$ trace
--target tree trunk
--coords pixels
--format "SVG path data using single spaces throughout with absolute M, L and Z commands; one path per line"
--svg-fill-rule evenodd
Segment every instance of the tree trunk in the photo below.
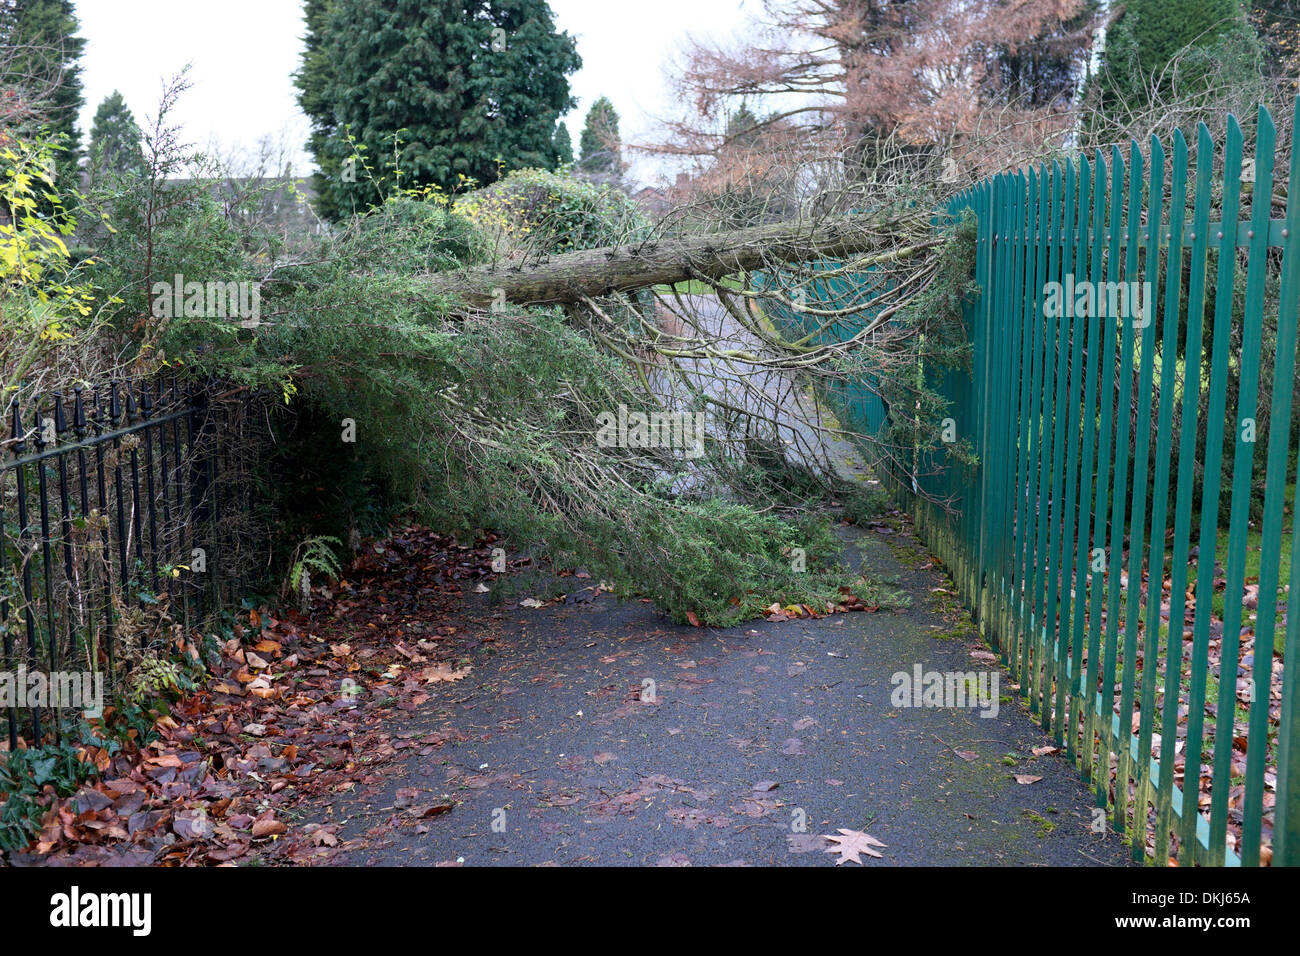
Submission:
M 858 214 L 823 220 L 787 222 L 721 233 L 649 240 L 634 244 L 585 250 L 520 262 L 507 262 L 430 275 L 427 280 L 433 290 L 454 294 L 473 306 L 490 307 L 493 302 L 507 301 L 522 304 L 562 303 L 691 279 L 701 274 L 714 279 L 783 262 L 800 262 L 813 259 L 867 256 L 861 263 L 864 267 L 876 261 L 905 259 L 932 247 L 936 241 L 928 237 L 917 243 L 908 243 L 908 234 L 915 235 L 917 222 L 870 214 Z

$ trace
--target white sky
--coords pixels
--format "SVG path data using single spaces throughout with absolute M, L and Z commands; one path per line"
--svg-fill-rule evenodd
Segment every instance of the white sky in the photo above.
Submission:
M 294 167 L 307 172 L 311 163 L 303 148 L 309 125 L 297 106 L 291 74 L 298 67 L 303 35 L 302 0 L 74 0 L 86 46 L 82 62 L 85 105 L 81 126 L 86 135 L 98 103 L 116 88 L 143 126 L 156 112 L 163 80 L 191 63 L 192 87 L 172 114 L 190 141 L 201 146 L 252 150 L 264 136 L 283 141 L 297 158 Z M 569 79 L 579 105 L 566 119 L 576 148 L 586 110 L 602 93 L 610 98 L 620 114 L 625 141 L 653 137 L 656 119 L 674 111 L 663 68 L 672 60 L 688 30 L 700 36 L 730 37 L 759 5 L 760 0 L 656 0 L 648 4 L 631 0 L 550 0 L 559 28 L 576 36 L 584 67 Z M 641 161 L 632 169 L 632 176 L 646 182 L 656 178 L 657 166 Z

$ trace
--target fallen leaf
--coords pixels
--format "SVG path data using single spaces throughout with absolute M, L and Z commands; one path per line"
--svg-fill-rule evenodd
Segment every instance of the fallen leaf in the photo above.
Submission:
M 472 670 L 470 666 L 457 670 L 447 663 L 440 663 L 423 669 L 419 672 L 419 676 L 426 684 L 433 683 L 457 681 L 462 679 Z
M 825 848 L 825 852 L 841 854 L 836 862 L 837 866 L 850 861 L 863 864 L 859 854 L 864 853 L 871 857 L 881 858 L 881 854 L 872 848 L 887 846 L 863 831 L 840 828 L 837 835 L 822 835 L 824 839 L 836 844 Z
M 287 828 L 285 824 L 273 818 L 268 818 L 255 821 L 252 827 L 252 836 L 255 839 L 282 834 L 286 832 Z

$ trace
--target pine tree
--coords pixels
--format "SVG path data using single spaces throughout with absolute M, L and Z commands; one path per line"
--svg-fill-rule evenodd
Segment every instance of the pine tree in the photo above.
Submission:
M 556 157 L 556 166 L 571 165 L 574 161 L 571 137 L 566 124 L 562 120 L 557 126 L 553 139 L 553 146 Z
M 1141 108 L 1149 103 L 1152 89 L 1159 94 L 1176 95 L 1191 92 L 1213 82 L 1216 75 L 1239 77 L 1259 74 L 1261 48 L 1240 0 L 1127 0 L 1122 16 L 1108 34 L 1102 71 L 1096 80 L 1100 87 L 1102 121 L 1117 113 Z
M 328 29 L 327 17 L 332 0 L 305 0 L 304 16 L 307 26 L 302 65 L 294 75 L 300 106 L 312 122 L 307 147 L 320 168 L 326 145 L 335 132 L 334 114 L 327 97 L 332 75 L 331 62 L 324 48 Z M 329 192 L 322 172 L 316 175 L 315 190 L 323 207 L 330 204 L 334 195 Z
M 310 147 L 318 167 L 317 187 L 322 214 L 332 218 L 376 204 L 392 188 L 434 185 L 450 192 L 471 180 L 483 184 L 495 181 L 503 170 L 525 167 L 550 168 L 555 160 L 554 132 L 559 116 L 574 105 L 566 77 L 581 65 L 573 37 L 557 31 L 546 0 L 387 0 L 308 0 L 306 54 L 296 78 L 300 103 L 313 123 Z
M 577 166 L 585 172 L 618 175 L 622 173 L 621 145 L 619 130 L 619 116 L 608 98 L 602 96 L 593 103 L 587 114 L 584 127 L 579 140 L 580 154 Z
M 739 108 L 729 114 L 725 136 L 727 143 L 743 147 L 752 145 L 758 138 L 758 128 L 759 120 L 746 104 L 742 103 Z
M 116 90 L 101 102 L 95 114 L 90 135 L 88 153 L 91 169 L 124 173 L 141 171 L 145 167 L 141 144 L 141 132 L 121 93 Z
M 55 134 L 61 136 L 63 149 L 58 155 L 56 183 L 65 198 L 77 187 L 77 171 L 81 140 L 75 123 L 83 101 L 79 61 L 85 42 L 77 33 L 79 26 L 71 0 L 0 0 L 0 44 L 7 48 L 3 66 L 6 75 L 0 79 L 5 87 L 22 89 L 26 94 L 40 99 L 38 113 Z

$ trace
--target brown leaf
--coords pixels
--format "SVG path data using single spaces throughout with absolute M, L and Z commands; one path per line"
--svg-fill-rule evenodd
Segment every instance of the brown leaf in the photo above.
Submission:
M 427 667 L 420 671 L 418 676 L 427 684 L 431 683 L 448 682 L 462 680 L 473 668 L 468 666 L 458 670 L 444 662 Z
M 273 818 L 269 818 L 256 820 L 253 824 L 252 831 L 253 838 L 256 839 L 283 834 L 287 831 L 287 826 L 283 823 Z

